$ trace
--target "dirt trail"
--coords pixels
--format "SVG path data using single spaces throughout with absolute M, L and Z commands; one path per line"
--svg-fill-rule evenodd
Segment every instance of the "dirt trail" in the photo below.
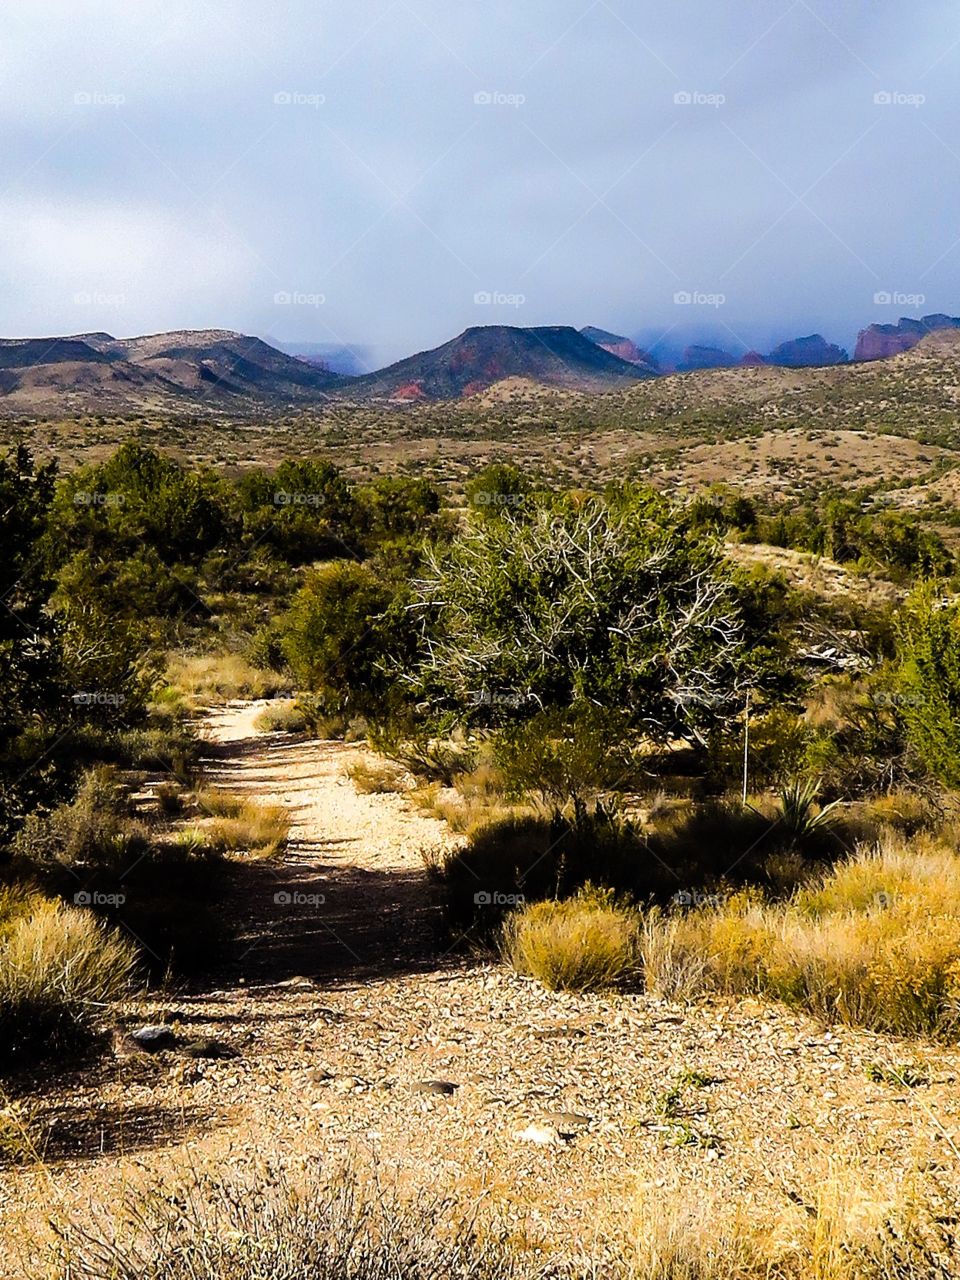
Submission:
M 326 980 L 432 967 L 440 951 L 435 890 L 428 879 L 418 850 L 452 840 L 446 825 L 415 811 L 401 795 L 359 794 L 346 774 L 350 765 L 368 755 L 361 747 L 337 742 L 304 740 L 285 733 L 260 734 L 253 727 L 264 702 L 234 703 L 209 714 L 203 732 L 212 749 L 203 771 L 214 785 L 290 809 L 291 831 L 288 850 L 282 858 L 239 867 L 224 909 L 229 920 L 239 924 L 237 943 L 226 961 L 224 978 L 256 983 L 281 981 L 297 976 Z

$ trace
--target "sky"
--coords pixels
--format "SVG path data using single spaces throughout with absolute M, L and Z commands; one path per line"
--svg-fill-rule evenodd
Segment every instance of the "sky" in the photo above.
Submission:
M 942 0 L 560 0 L 10 0 L 0 14 L 0 334 L 17 337 L 105 330 L 118 336 L 185 328 L 227 327 L 276 341 L 354 345 L 384 362 L 439 343 L 475 324 L 590 324 L 667 345 L 698 336 L 738 351 L 817 331 L 849 348 L 862 325 L 937 311 L 960 314 L 960 8 Z

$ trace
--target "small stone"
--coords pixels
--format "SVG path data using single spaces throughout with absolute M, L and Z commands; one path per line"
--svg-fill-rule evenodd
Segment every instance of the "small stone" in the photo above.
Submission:
M 555 1126 L 547 1125 L 531 1124 L 526 1129 L 515 1134 L 516 1141 L 532 1143 L 543 1146 L 553 1146 L 560 1145 L 562 1141 L 560 1134 Z
M 147 1025 L 130 1032 L 129 1037 L 137 1046 L 149 1052 L 155 1052 L 174 1047 L 176 1043 L 176 1038 L 172 1029 L 165 1025 Z
M 545 1114 L 543 1119 L 546 1124 L 553 1126 L 561 1133 L 586 1127 L 591 1123 L 591 1117 L 583 1114 L 569 1111 L 556 1111 Z
M 184 1046 L 182 1051 L 185 1056 L 190 1058 L 220 1060 L 235 1058 L 239 1056 L 236 1050 L 224 1042 L 211 1038 L 203 1038 Z
M 460 1086 L 452 1082 L 440 1080 L 430 1080 L 413 1083 L 410 1087 L 414 1093 L 443 1096 L 449 1096 L 455 1093 Z

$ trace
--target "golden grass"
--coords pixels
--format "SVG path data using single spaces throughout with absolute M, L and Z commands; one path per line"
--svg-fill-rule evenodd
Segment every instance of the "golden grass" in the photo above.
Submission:
M 472 837 L 484 827 L 524 816 L 538 815 L 540 811 L 531 803 L 523 802 L 515 803 L 506 801 L 497 791 L 477 791 L 460 789 L 462 779 L 458 779 L 456 788 L 443 787 L 438 783 L 427 784 L 412 791 L 410 795 L 421 811 L 446 823 L 454 832 Z
M 701 1185 L 641 1186 L 634 1203 L 628 1245 L 630 1280 L 804 1280 L 920 1280 L 956 1274 L 956 1245 L 939 1221 L 939 1191 L 935 1184 L 918 1176 L 907 1180 L 882 1167 L 835 1161 L 794 1205 L 775 1216 L 760 1215 L 747 1201 L 708 1190 Z
M 303 733 L 307 727 L 307 718 L 296 700 L 291 699 L 278 702 L 265 708 L 259 712 L 252 725 L 257 732 L 266 733 L 276 732 Z
M 277 673 L 255 667 L 241 655 L 230 653 L 208 654 L 184 654 L 175 652 L 168 655 L 166 677 L 168 682 L 187 704 L 194 707 L 243 699 L 269 698 L 290 691 L 290 681 Z
M 290 821 L 289 814 L 282 805 L 262 803 L 214 788 L 208 788 L 196 793 L 196 804 L 202 816 L 201 822 L 187 831 L 187 837 L 194 836 L 207 847 L 218 853 L 241 853 L 258 858 L 271 858 L 285 849 L 289 837 Z
M 407 790 L 406 780 L 408 776 L 406 770 L 393 762 L 367 759 L 363 758 L 348 766 L 347 773 L 357 791 L 362 794 L 382 794 L 401 793 Z
M 20 901 L 14 914 L 6 919 L 0 939 L 0 1053 L 6 1054 L 35 1041 L 49 1046 L 83 1032 L 96 1020 L 103 1006 L 127 994 L 137 967 L 137 949 L 120 934 L 101 925 L 92 914 L 37 895 Z
M 954 1036 L 960 1021 L 960 861 L 954 853 L 930 840 L 909 845 L 889 836 L 880 848 L 861 850 L 785 903 L 767 904 L 756 894 L 741 892 L 717 904 L 672 917 L 652 915 L 646 921 L 643 943 L 647 989 L 670 999 L 710 991 L 734 995 L 765 993 L 824 1018 L 900 1035 Z
M 634 910 L 618 906 L 612 900 L 587 895 L 562 902 L 551 901 L 532 904 L 510 916 L 504 927 L 502 942 L 503 955 L 518 973 L 535 977 L 551 990 L 601 990 L 617 985 L 635 970 L 639 953 L 640 918 Z

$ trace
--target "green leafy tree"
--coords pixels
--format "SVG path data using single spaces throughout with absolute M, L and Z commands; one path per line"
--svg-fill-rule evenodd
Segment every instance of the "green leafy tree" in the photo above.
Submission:
M 588 704 L 624 713 L 633 732 L 662 743 L 679 738 L 702 743 L 708 729 L 742 711 L 745 687 L 763 680 L 766 673 L 748 659 L 743 601 L 716 542 L 688 532 L 678 512 L 651 491 L 626 489 L 608 498 L 541 503 L 469 526 L 449 548 L 430 555 L 425 573 L 414 585 L 412 611 L 420 623 L 419 661 L 414 670 L 398 674 L 436 715 L 452 711 L 468 722 L 496 726 L 529 719 L 540 711 Z
M 949 787 L 960 787 L 960 604 L 944 599 L 935 584 L 927 583 L 918 588 L 901 611 L 898 633 L 899 674 L 897 700 L 900 712 L 906 725 L 908 741 L 919 760 L 932 776 Z
M 333 563 L 311 572 L 303 588 L 297 592 L 281 624 L 281 648 L 301 688 L 317 694 L 325 711 L 366 713 L 379 706 L 386 693 L 386 679 L 380 663 L 391 645 L 391 628 L 387 615 L 394 600 L 393 592 L 367 566 L 350 561 Z

